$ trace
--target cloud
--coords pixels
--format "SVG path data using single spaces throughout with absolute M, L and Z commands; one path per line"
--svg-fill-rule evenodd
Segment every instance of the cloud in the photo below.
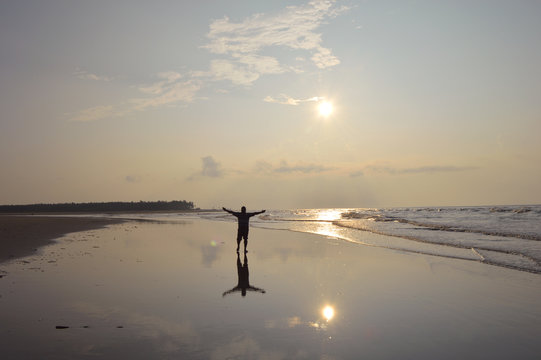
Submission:
M 202 158 L 201 159 L 202 163 L 202 167 L 201 171 L 195 173 L 190 176 L 187 180 L 191 181 L 201 177 L 205 177 L 218 178 L 223 177 L 224 171 L 220 163 L 215 160 L 212 156 L 207 156 Z
M 321 34 L 315 32 L 328 18 L 332 18 L 349 9 L 345 6 L 335 7 L 335 0 L 321 0 L 310 2 L 304 5 L 286 7 L 282 12 L 275 15 L 256 14 L 236 23 L 226 17 L 212 21 L 207 37 L 210 41 L 207 45 L 202 46 L 212 53 L 226 56 L 228 60 L 216 60 L 211 67 L 211 73 L 218 79 L 228 79 L 237 84 L 249 85 L 264 74 L 276 74 L 291 71 L 299 71 L 288 66 L 281 65 L 276 58 L 268 56 L 261 56 L 261 52 L 268 48 L 279 47 L 308 52 L 312 54 L 311 60 L 316 67 L 322 69 L 338 65 L 341 61 L 332 54 L 331 50 L 322 46 Z M 305 59 L 298 55 L 296 59 Z
M 477 170 L 479 167 L 467 166 L 426 166 L 422 167 L 401 169 L 401 173 L 432 173 L 453 172 L 460 172 L 473 170 Z
M 262 56 L 251 54 L 241 56 L 235 53 L 233 60 L 223 59 L 216 59 L 211 61 L 209 72 L 200 72 L 195 74 L 209 76 L 214 80 L 228 80 L 237 85 L 249 85 L 256 81 L 263 74 L 277 74 L 285 72 L 287 70 L 281 67 L 277 59 L 267 56 Z
M 334 168 L 321 165 L 317 164 L 312 164 L 298 163 L 295 165 L 290 165 L 286 160 L 282 160 L 279 165 L 275 166 L 265 161 L 258 161 L 254 169 L 255 173 L 272 174 L 286 174 L 297 173 L 306 174 L 327 172 L 336 169 Z
M 293 105 L 295 106 L 301 104 L 299 103 L 308 102 L 315 102 L 319 101 L 323 99 L 323 97 L 314 97 L 303 99 L 297 99 L 287 96 L 289 95 L 284 94 L 280 94 L 278 97 L 274 98 L 270 96 L 266 96 L 263 100 L 263 101 L 271 103 L 275 103 L 287 105 Z
M 74 114 L 68 114 L 71 121 L 78 122 L 84 122 L 97 120 L 105 118 L 109 118 L 116 117 L 123 115 L 124 113 L 117 110 L 111 105 L 107 106 L 97 106 L 85 109 L 78 112 Z
M 193 174 L 186 179 L 189 181 L 193 181 L 204 177 L 217 178 L 221 178 L 225 176 L 240 176 L 267 175 L 276 175 L 301 174 L 307 175 L 330 172 L 338 169 L 336 168 L 313 163 L 305 163 L 301 162 L 291 165 L 283 159 L 279 164 L 273 164 L 267 161 L 261 160 L 257 161 L 251 169 L 243 169 L 225 168 L 211 156 L 202 157 L 202 166 L 201 170 Z
M 81 68 L 76 68 L 76 69 L 73 73 L 77 78 L 85 80 L 104 81 L 110 81 L 114 79 L 110 77 L 97 75 L 84 70 L 79 69 Z
M 129 183 L 136 183 L 140 181 L 140 178 L 137 176 L 132 175 L 128 175 L 125 177 L 125 181 Z
M 221 177 L 223 174 L 220 163 L 216 162 L 212 156 L 207 156 L 202 158 L 202 168 L 201 175 L 209 177 Z
M 137 87 L 143 96 L 128 99 L 115 106 L 95 106 L 70 115 L 70 121 L 89 121 L 124 116 L 132 113 L 160 107 L 191 103 L 202 88 L 213 82 L 220 81 L 228 81 L 237 86 L 249 86 L 265 74 L 300 73 L 304 71 L 299 65 L 307 66 L 309 56 L 313 66 L 322 69 L 338 65 L 340 61 L 329 49 L 322 46 L 322 34 L 315 31 L 327 20 L 335 17 L 349 9 L 345 6 L 337 6 L 335 0 L 315 0 L 303 5 L 289 6 L 277 14 L 257 14 L 250 16 L 239 22 L 233 22 L 227 17 L 210 22 L 208 36 L 209 43 L 201 47 L 206 49 L 217 57 L 210 60 L 208 70 L 191 70 L 183 74 L 173 71 L 160 72 L 156 75 L 158 80 L 148 84 L 144 84 Z M 276 58 L 265 53 L 270 49 L 280 48 L 304 53 L 298 55 L 294 53 L 294 64 L 283 64 Z M 292 105 L 296 105 L 306 101 L 317 101 L 322 98 L 295 99 L 283 94 L 275 98 L 268 95 L 263 101 Z M 100 76 L 77 68 L 74 75 L 81 79 L 111 81 L 112 77 Z
M 197 92 L 200 90 L 201 86 L 200 82 L 195 80 L 180 81 L 175 80 L 158 82 L 146 87 L 138 88 L 142 91 L 151 95 L 143 98 L 134 98 L 127 101 L 131 104 L 134 111 L 143 111 L 148 108 L 157 107 L 168 105 L 174 105 L 182 103 L 189 103 L 193 101 Z
M 396 168 L 388 166 L 370 165 L 365 167 L 366 170 L 374 172 L 390 174 L 394 175 L 397 174 L 409 174 L 432 173 L 439 173 L 458 172 L 469 171 L 478 169 L 478 167 L 470 166 L 426 166 L 410 168 Z
M 279 166 L 274 169 L 275 174 L 276 173 L 319 173 L 327 171 L 334 169 L 333 168 L 315 164 L 299 164 L 291 166 L 286 161 L 282 161 Z
M 163 72 L 156 75 L 161 80 L 145 85 L 138 86 L 138 90 L 144 94 L 144 97 L 131 98 L 124 102 L 115 106 L 111 105 L 105 106 L 97 106 L 82 110 L 73 114 L 68 114 L 71 121 L 75 121 L 79 122 L 86 121 L 93 121 L 108 118 L 121 117 L 135 112 L 144 111 L 150 108 L 165 106 L 171 106 L 193 102 L 202 85 L 200 80 L 194 79 L 185 79 L 180 73 L 174 72 Z
M 251 70 L 244 66 L 240 66 L 230 61 L 226 60 L 213 60 L 210 66 L 211 68 L 211 72 L 216 80 L 227 80 L 231 81 L 234 85 L 248 85 L 252 83 L 259 78 L 260 75 L 256 72 Z
M 310 176 L 320 174 L 329 174 L 342 177 L 347 175 L 351 178 L 358 178 L 373 174 L 399 175 L 416 174 L 432 174 L 473 171 L 478 169 L 478 167 L 472 166 L 427 166 L 403 168 L 399 168 L 387 165 L 374 164 L 365 166 L 360 168 L 352 164 L 339 164 L 335 166 L 329 166 L 324 164 L 299 162 L 291 163 L 286 160 L 282 160 L 278 163 L 274 163 L 264 160 L 258 160 L 251 169 L 246 169 L 242 170 L 229 168 L 224 169 L 220 162 L 216 161 L 212 156 L 201 157 L 202 166 L 201 170 L 190 176 L 187 180 L 195 180 L 202 177 L 217 178 L 221 178 L 226 175 L 233 176 L 251 176 L 255 175 L 270 176 L 286 176 L 293 175 Z
M 142 92 L 147 94 L 156 95 L 160 95 L 174 84 L 179 80 L 183 78 L 182 74 L 172 71 L 167 72 L 161 72 L 156 75 L 161 80 L 148 85 L 139 86 L 138 89 Z
M 238 59 L 238 62 L 242 64 L 247 66 L 257 72 L 263 74 L 278 74 L 284 72 L 286 69 L 282 68 L 277 59 L 269 56 L 264 56 L 252 54 L 248 54 L 244 55 L 235 54 L 234 58 Z

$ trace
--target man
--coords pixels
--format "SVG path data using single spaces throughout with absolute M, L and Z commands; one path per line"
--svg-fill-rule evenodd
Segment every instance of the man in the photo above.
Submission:
M 249 218 L 251 217 L 266 212 L 263 210 L 258 212 L 246 213 L 246 207 L 242 205 L 241 212 L 236 212 L 227 209 L 223 206 L 223 210 L 237 217 L 238 221 L 237 245 L 236 251 L 239 252 L 239 248 L 240 244 L 242 238 L 244 238 L 244 246 L 245 252 L 247 252 L 246 248 L 247 248 L 248 235 L 249 227 Z

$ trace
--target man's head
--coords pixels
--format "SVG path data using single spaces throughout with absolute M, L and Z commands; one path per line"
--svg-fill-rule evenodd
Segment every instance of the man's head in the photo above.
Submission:
M 244 206 L 241 207 L 241 212 L 244 213 L 246 213 L 246 207 Z

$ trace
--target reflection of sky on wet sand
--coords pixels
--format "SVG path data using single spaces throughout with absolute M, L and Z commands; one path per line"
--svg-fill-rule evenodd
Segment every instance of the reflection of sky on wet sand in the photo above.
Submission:
M 501 356 L 512 353 L 526 355 L 540 349 L 530 345 L 539 331 L 541 283 L 538 276 L 501 269 L 489 269 L 473 264 L 364 247 L 320 236 L 283 231 L 251 229 L 248 255 L 250 283 L 265 289 L 266 293 L 222 297 L 222 292 L 237 283 L 235 224 L 195 220 L 185 224 L 127 223 L 100 230 L 69 235 L 26 263 L 19 261 L 1 268 L 9 273 L 0 280 L 0 346 L 8 357 L 17 353 L 19 359 L 52 356 L 58 358 L 199 358 L 206 359 L 247 358 L 298 359 L 376 357 L 450 358 L 458 346 L 472 352 L 482 343 L 483 351 Z M 508 334 L 513 334 L 514 343 L 505 344 Z M 64 330 L 55 330 L 56 325 L 70 326 Z

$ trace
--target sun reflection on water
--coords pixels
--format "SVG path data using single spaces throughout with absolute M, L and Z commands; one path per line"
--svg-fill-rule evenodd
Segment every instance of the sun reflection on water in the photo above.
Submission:
M 323 308 L 322 313 L 327 322 L 329 322 L 334 316 L 335 312 L 333 307 L 329 305 L 328 305 Z
M 313 232 L 317 234 L 326 236 L 332 238 L 338 238 L 338 232 L 336 227 L 329 223 L 320 223 L 314 228 Z

